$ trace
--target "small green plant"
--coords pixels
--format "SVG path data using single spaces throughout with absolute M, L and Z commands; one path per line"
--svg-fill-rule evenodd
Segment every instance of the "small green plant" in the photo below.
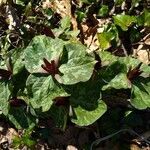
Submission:
M 12 147 L 16 149 L 20 148 L 24 148 L 22 147 L 27 146 L 27 148 L 33 149 L 33 148 L 36 143 L 36 141 L 35 141 L 31 138 L 31 134 L 33 130 L 33 128 L 28 128 L 30 129 L 25 130 L 23 134 L 20 136 L 15 136 L 13 139 Z

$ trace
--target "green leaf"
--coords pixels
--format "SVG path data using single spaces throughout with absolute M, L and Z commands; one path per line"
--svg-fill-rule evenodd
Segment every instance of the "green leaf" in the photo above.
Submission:
M 17 74 L 18 72 L 22 71 L 22 70 L 24 67 L 25 66 L 24 62 L 24 58 L 23 51 L 24 53 L 23 49 L 14 49 L 12 55 L 11 54 L 13 69 L 13 75 Z
M 71 24 L 70 17 L 68 16 L 64 16 L 66 17 L 62 18 L 61 23 L 61 28 L 64 30 L 70 28 L 70 22 Z
M 138 78 L 136 78 L 138 79 L 134 81 L 132 89 L 131 102 L 131 103 L 135 108 L 140 109 L 145 109 L 150 107 L 150 77 L 146 78 L 140 77 Z
M 115 5 L 120 5 L 126 0 L 115 0 Z
M 114 24 L 107 24 L 109 25 L 105 25 L 104 31 L 101 33 L 96 34 L 98 35 L 98 39 L 100 46 L 100 47 L 102 50 L 106 50 L 106 49 L 110 48 L 111 44 L 113 44 L 113 46 L 117 46 L 119 42 L 119 39 L 118 30 Z
M 54 79 L 50 76 L 46 76 L 34 75 L 32 74 L 28 77 L 27 82 L 27 88 L 30 99 L 30 102 L 33 108 L 42 108 L 42 112 L 48 111 L 53 103 L 53 101 L 51 101 L 57 97 L 61 97 L 68 96 L 68 92 L 67 94 L 60 84 L 53 80 Z
M 121 74 L 117 74 L 107 85 L 103 86 L 102 90 L 105 90 L 109 88 L 121 89 L 125 89 L 129 88 L 129 82 L 127 78 L 127 75 L 124 73 L 119 73 Z
M 121 56 L 118 60 L 123 63 L 126 64 L 127 68 L 128 71 L 130 67 L 135 68 L 140 62 L 141 64 L 141 61 L 137 59 L 133 58 L 129 56 L 127 57 L 125 57 L 121 58 Z M 142 64 L 142 67 L 141 65 L 140 70 L 147 74 L 150 74 L 150 67 L 148 65 L 144 64 Z
M 107 16 L 108 14 L 109 9 L 107 5 L 102 5 L 98 12 L 98 16 L 103 17 Z
M 112 63 L 119 60 L 117 59 L 120 58 L 114 55 L 109 52 L 105 51 L 98 51 L 98 53 L 101 59 L 102 63 L 103 66 L 110 65 Z
M 127 68 L 125 64 L 119 61 L 116 61 L 112 62 L 113 63 L 106 65 L 108 66 L 105 66 L 101 69 L 99 73 L 100 73 L 101 78 L 103 78 L 103 79 L 107 84 L 109 82 L 114 78 L 121 73 L 127 73 Z
M 100 46 L 101 49 L 104 50 L 108 49 L 111 45 L 111 42 L 114 38 L 114 34 L 111 32 L 102 32 L 104 33 L 99 33 L 98 35 L 98 39 Z
M 21 107 L 16 108 L 12 107 L 14 108 L 11 107 L 9 111 L 8 117 L 10 121 L 14 124 L 17 129 L 21 129 L 28 128 L 30 125 L 34 123 L 35 125 L 35 119 L 28 114 L 26 113 L 25 108 Z
M 77 118 L 72 119 L 72 122 L 80 126 L 87 126 L 93 123 L 98 119 L 106 112 L 107 108 L 106 104 L 101 100 L 100 99 L 97 105 L 97 106 L 98 107 L 93 110 L 87 110 L 83 108 L 80 106 L 79 106 L 75 108 L 74 109 L 75 115 L 76 113 Z M 92 104 L 88 104 L 89 106 L 91 105 L 92 107 Z
M 141 36 L 142 35 L 136 27 L 134 29 L 133 27 L 131 31 L 130 32 L 130 39 L 132 43 L 138 42 L 140 40 Z
M 43 36 L 45 35 L 41 35 L 33 38 L 33 39 L 29 45 L 25 50 L 24 54 L 25 58 L 25 66 L 30 73 L 33 73 L 38 72 L 42 69 L 41 66 L 43 63 L 43 58 L 45 58 L 49 61 L 51 60 L 55 60 L 57 58 L 62 55 L 64 44 L 64 43 L 66 43 L 59 39 L 53 39 L 49 37 Z
M 118 56 L 118 61 L 121 62 L 126 65 L 127 69 L 127 72 L 129 68 L 132 67 L 132 69 L 136 67 L 140 62 L 138 59 L 133 58 L 129 56 L 127 57 L 121 57 L 119 58 Z
M 148 10 L 144 9 L 143 13 L 139 16 L 137 18 L 137 22 L 139 26 L 148 26 L 149 28 L 150 24 L 150 12 Z
M 99 75 L 102 82 L 101 81 L 102 89 L 103 90 L 105 90 L 109 88 L 109 89 L 112 88 L 118 89 L 123 88 L 125 89 L 128 88 L 129 84 L 128 85 L 127 72 L 127 68 L 125 64 L 120 61 L 117 60 L 119 59 L 114 59 L 112 63 L 109 64 L 109 63 L 105 66 L 99 71 Z M 109 56 L 108 54 L 107 56 Z
M 64 107 L 58 107 L 54 105 L 53 105 L 50 110 L 49 112 L 55 123 L 56 127 L 65 129 L 66 125 L 67 124 L 65 124 L 67 120 L 66 116 L 68 116 L 67 112 Z
M 128 71 L 130 67 L 134 68 L 140 63 L 142 62 L 137 59 L 130 57 L 131 56 L 125 57 L 121 57 L 115 56 L 109 52 L 103 51 L 99 51 L 99 55 L 101 59 L 102 63 L 103 66 L 107 66 L 111 65 L 115 62 L 117 61 L 118 62 L 123 65 L 122 68 L 125 71 L 123 71 L 124 73 Z M 141 65 L 140 70 L 147 74 L 150 74 L 150 67 L 148 65 L 144 64 L 142 64 L 142 67 Z M 110 71 L 106 73 L 106 77 L 107 75 L 108 73 L 110 76 L 111 72 Z M 113 68 L 115 69 L 112 68 L 112 70 L 116 71 L 115 70 L 117 69 Z
M 59 81 L 64 84 L 70 85 L 68 84 L 74 84 L 80 82 L 84 82 L 90 79 L 91 76 L 93 72 L 94 68 L 94 66 L 96 62 L 93 57 L 89 56 L 86 51 L 86 47 L 83 45 L 79 43 L 72 43 L 74 42 L 70 43 L 65 46 L 66 50 L 66 56 L 64 60 L 67 62 L 63 64 L 62 64 L 59 69 L 59 71 L 64 75 L 62 75 L 60 80 L 57 81 Z
M 7 115 L 9 110 L 8 108 L 10 107 L 8 107 L 9 105 L 8 101 L 10 96 L 10 92 L 8 87 L 8 83 L 5 81 L 0 80 L 0 111 L 5 115 Z
M 36 142 L 28 137 L 24 137 L 26 138 L 22 138 L 23 143 L 27 146 L 29 147 L 33 147 L 36 143 Z
M 71 92 L 70 102 L 72 107 L 73 113 L 73 115 L 71 119 L 74 123 L 81 126 L 85 126 L 89 125 L 93 123 L 103 115 L 107 109 L 106 105 L 105 104 L 101 99 L 100 86 L 101 86 L 98 80 L 92 80 L 92 79 L 87 82 L 83 83 L 78 83 L 77 85 L 73 85 L 70 87 L 69 88 L 70 94 Z
M 136 22 L 136 17 L 134 16 L 124 15 L 120 14 L 118 15 L 117 15 L 113 17 L 114 21 L 115 24 L 119 26 L 120 26 L 123 31 L 127 31 L 128 30 L 128 26 L 129 27 L 134 23 Z
M 86 13 L 81 11 L 77 10 L 76 14 L 77 16 L 77 20 L 80 24 L 86 16 Z

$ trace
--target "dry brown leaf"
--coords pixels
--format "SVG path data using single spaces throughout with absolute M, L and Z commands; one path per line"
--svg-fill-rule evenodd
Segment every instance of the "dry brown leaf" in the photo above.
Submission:
M 130 146 L 130 150 L 141 150 L 138 145 L 134 144 L 131 144 Z
M 150 38 L 148 38 L 143 42 L 147 45 L 150 45 Z

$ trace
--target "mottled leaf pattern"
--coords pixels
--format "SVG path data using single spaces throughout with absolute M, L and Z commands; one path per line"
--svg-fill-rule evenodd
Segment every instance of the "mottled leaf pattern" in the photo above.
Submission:
M 99 100 L 99 101 L 96 108 L 92 110 L 89 110 L 85 109 L 80 106 L 79 106 L 75 108 L 74 109 L 74 113 L 75 111 L 76 118 L 73 118 L 72 121 L 73 122 L 78 125 L 81 126 L 85 126 L 89 125 L 93 123 L 98 119 L 106 112 L 107 108 L 106 104 L 101 100 Z
M 43 63 L 43 58 L 45 58 L 49 61 L 53 60 L 58 59 L 60 55 L 61 55 L 63 51 L 64 43 L 62 40 L 58 39 L 53 39 L 49 37 L 43 36 L 37 36 L 34 38 L 33 39 L 29 45 L 25 50 L 25 54 L 24 52 L 25 58 L 25 65 L 28 71 L 31 73 L 39 72 L 42 69 L 41 66 Z
M 131 103 L 135 108 L 140 109 L 145 109 L 149 107 L 150 107 L 150 78 L 146 78 L 140 77 L 135 81 L 134 81 L 132 89 L 131 102 Z
M 83 83 L 80 83 L 76 85 L 69 87 L 69 93 L 71 93 L 70 101 L 73 111 L 72 122 L 73 122 L 78 125 L 83 126 L 92 124 L 94 122 L 104 114 L 107 109 L 106 105 L 101 99 L 100 84 L 98 80 L 94 80 L 94 82 L 92 79 L 87 82 Z
M 10 92 L 8 87 L 8 83 L 4 81 L 0 81 L 0 111 L 5 115 L 7 115 L 9 110 L 8 109 L 9 104 L 8 101 L 10 96 Z
M 59 83 L 54 82 L 53 78 L 50 76 L 46 76 L 30 75 L 27 81 L 27 87 L 30 98 L 30 102 L 33 107 L 36 108 L 42 108 L 43 113 L 44 112 L 49 110 L 53 102 L 52 100 L 57 97 L 62 96 L 68 96 L 68 95 L 65 91 L 61 86 Z
M 93 57 L 89 56 L 86 51 L 86 47 L 78 43 L 70 43 L 65 46 L 67 53 L 68 58 L 65 59 L 67 59 L 67 63 L 61 65 L 59 69 L 60 71 L 63 75 L 61 78 L 62 83 L 65 84 L 74 84 L 80 82 L 84 82 L 90 79 L 91 76 L 93 72 L 94 68 L 94 66 L 96 62 Z

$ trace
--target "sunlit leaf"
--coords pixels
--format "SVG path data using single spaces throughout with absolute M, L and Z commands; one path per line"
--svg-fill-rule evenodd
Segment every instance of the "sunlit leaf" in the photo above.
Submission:
M 114 23 L 119 26 L 120 26 L 123 31 L 127 31 L 128 30 L 128 26 L 129 27 L 134 23 L 136 22 L 136 17 L 134 16 L 125 15 L 119 14 L 120 15 L 116 15 L 112 18 L 114 19 Z

